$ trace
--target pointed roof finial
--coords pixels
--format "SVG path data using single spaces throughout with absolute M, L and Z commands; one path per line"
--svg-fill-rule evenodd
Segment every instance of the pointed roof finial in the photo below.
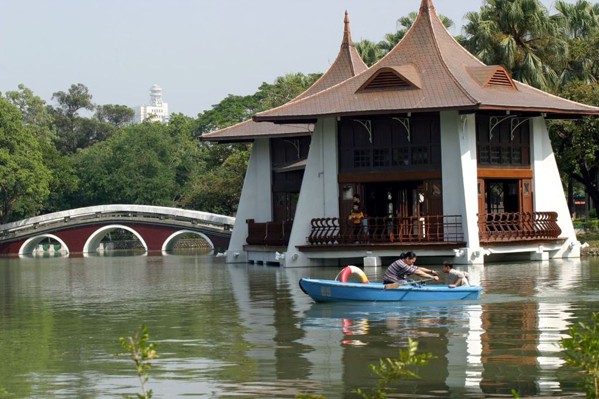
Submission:
M 344 32 L 342 42 L 342 47 L 344 46 L 348 46 L 352 44 L 351 38 L 350 25 L 349 15 L 347 10 L 345 10 L 344 25 Z
M 431 10 L 434 10 L 435 8 L 433 4 L 432 0 L 422 0 L 420 8 L 420 13 L 424 13 L 422 12 L 428 13 L 430 9 Z

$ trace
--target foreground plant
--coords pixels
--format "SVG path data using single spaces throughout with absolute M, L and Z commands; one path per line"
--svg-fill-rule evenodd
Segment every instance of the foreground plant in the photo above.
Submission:
M 142 324 L 139 330 L 131 337 L 120 337 L 119 340 L 121 346 L 125 351 L 129 353 L 136 366 L 136 370 L 141 386 L 142 393 L 135 396 L 139 399 L 148 399 L 152 397 L 152 390 L 146 390 L 146 384 L 149 378 L 148 371 L 151 367 L 150 360 L 158 358 L 156 350 L 157 344 L 149 342 L 149 333 L 146 325 Z
M 391 382 L 404 379 L 413 378 L 420 379 L 419 375 L 407 368 L 411 366 L 420 366 L 427 365 L 430 359 L 435 357 L 430 353 L 417 354 L 418 342 L 408 338 L 408 349 L 400 349 L 398 358 L 394 359 L 390 358 L 384 358 L 380 360 L 378 365 L 374 364 L 369 365 L 370 369 L 379 377 L 376 388 L 369 393 L 365 392 L 361 389 L 353 391 L 365 399 L 387 399 L 388 386 Z M 297 394 L 296 399 L 327 399 L 323 396 L 308 394 Z
M 565 360 L 567 364 L 581 369 L 585 375 L 584 382 L 587 398 L 599 398 L 599 313 L 593 313 L 590 325 L 580 322 L 569 328 L 569 338 L 562 338 L 561 345 L 565 351 Z
M 378 366 L 370 363 L 370 368 L 379 378 L 376 388 L 369 393 L 365 392 L 359 388 L 355 392 L 365 399 L 383 399 L 387 398 L 388 387 L 391 382 L 406 379 L 418 379 L 421 377 L 409 367 L 427 365 L 434 356 L 430 353 L 425 353 L 417 354 L 418 342 L 408 338 L 408 347 L 399 351 L 399 355 L 397 359 L 387 358 L 380 359 Z

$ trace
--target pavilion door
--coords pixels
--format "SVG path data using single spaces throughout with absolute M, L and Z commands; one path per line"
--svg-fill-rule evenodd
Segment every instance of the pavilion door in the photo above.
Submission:
M 533 211 L 532 183 L 531 179 L 520 179 L 520 196 L 521 212 L 525 212 L 532 213 Z
M 480 214 L 481 198 L 484 202 L 482 212 L 487 214 L 496 213 L 516 213 L 521 212 L 521 201 L 520 188 L 521 184 L 519 179 L 484 179 L 484 189 L 481 193 L 481 188 L 479 188 L 479 212 Z
M 478 212 L 479 232 L 485 232 L 485 218 L 482 216 L 486 214 L 486 202 L 485 183 L 485 179 L 478 179 L 477 183 L 478 203 Z
M 527 228 L 528 224 L 524 223 L 526 216 L 522 213 L 533 213 L 532 180 L 528 178 L 524 179 L 478 179 L 478 186 L 479 231 L 483 237 L 488 238 L 486 235 L 498 230 L 518 230 Z
M 514 213 L 533 212 L 532 189 L 532 183 L 531 179 L 478 179 L 478 202 L 479 214 L 488 213 Z
M 274 204 L 273 209 L 273 221 L 280 222 L 294 219 L 295 212 L 299 196 L 299 193 L 278 192 L 280 193 L 273 193 L 273 200 Z

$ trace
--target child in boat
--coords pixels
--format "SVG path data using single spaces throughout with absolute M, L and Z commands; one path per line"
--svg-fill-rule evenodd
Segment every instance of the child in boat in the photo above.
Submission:
M 444 262 L 442 266 L 443 273 L 446 273 L 449 281 L 449 287 L 452 288 L 460 286 L 470 286 L 468 279 L 468 273 L 459 270 L 453 269 L 453 265 L 448 262 Z
M 401 284 L 406 282 L 407 277 L 414 274 L 424 278 L 439 280 L 438 272 L 423 267 L 415 266 L 416 254 L 410 251 L 406 253 L 402 253 L 399 258 L 388 267 L 383 278 L 384 288 L 387 289 L 399 287 Z

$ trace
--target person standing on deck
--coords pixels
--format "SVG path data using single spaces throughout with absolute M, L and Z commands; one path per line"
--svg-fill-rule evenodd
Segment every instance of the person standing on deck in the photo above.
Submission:
M 362 221 L 366 215 L 362 212 L 358 203 L 354 203 L 350 214 L 347 218 L 352 226 L 352 237 L 356 243 L 359 242 L 360 236 L 362 229 Z

